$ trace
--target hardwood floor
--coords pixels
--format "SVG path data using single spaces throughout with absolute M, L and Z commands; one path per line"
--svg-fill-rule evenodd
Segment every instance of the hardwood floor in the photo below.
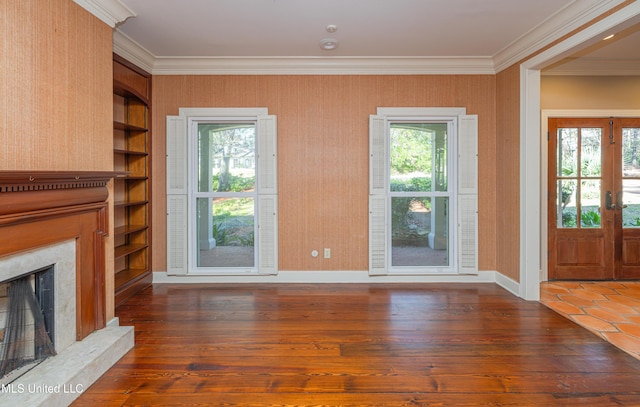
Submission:
M 73 406 L 140 406 L 145 405 L 338 406 L 640 406 L 640 361 L 539 303 L 520 300 L 494 284 L 441 284 L 385 285 L 380 284 L 248 285 L 156 285 L 133 297 L 117 310 L 121 325 L 134 324 L 137 346 L 80 396 Z

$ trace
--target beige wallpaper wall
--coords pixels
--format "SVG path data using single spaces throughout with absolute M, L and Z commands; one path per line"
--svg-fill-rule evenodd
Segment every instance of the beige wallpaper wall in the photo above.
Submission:
M 278 117 L 279 189 L 279 269 L 284 270 L 368 270 L 368 120 L 378 107 L 439 107 L 447 106 L 466 107 L 468 114 L 479 114 L 479 215 L 480 269 L 496 270 L 496 124 L 495 75 L 369 76 L 322 75 L 298 76 L 160 76 L 153 76 L 153 174 L 154 180 L 153 207 L 153 270 L 166 271 L 165 174 L 165 115 L 177 115 L 179 107 L 266 107 Z M 313 249 L 321 250 L 324 246 L 332 249 L 331 259 L 312 258 L 310 254 Z
M 22 0 L 1 2 L 0 47 L 0 92 L 0 137 L 4 145 L 0 152 L 1 169 L 72 170 L 112 170 L 111 138 L 112 130 L 112 78 L 111 74 L 112 42 L 112 29 L 70 0 Z
M 109 171 L 113 169 L 112 134 L 112 29 L 70 0 L 2 0 L 0 4 L 0 135 L 0 170 L 48 170 Z M 106 320 L 113 318 L 113 244 L 110 236 L 107 240 L 106 279 Z
M 640 76 L 543 76 L 541 78 L 541 109 L 640 109 Z

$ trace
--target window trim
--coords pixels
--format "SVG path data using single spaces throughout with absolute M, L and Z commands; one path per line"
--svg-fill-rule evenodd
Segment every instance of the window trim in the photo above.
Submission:
M 267 108 L 179 108 L 179 116 L 167 116 L 167 275 L 274 275 L 278 272 L 277 187 L 277 121 L 275 116 L 269 115 Z M 255 205 L 257 229 L 255 266 L 248 271 L 246 267 L 199 270 L 195 265 L 193 245 L 197 245 L 191 202 L 194 198 L 193 186 L 190 180 L 194 175 L 194 158 L 197 153 L 196 143 L 189 138 L 189 128 L 194 122 L 231 120 L 254 121 L 256 125 L 256 185 L 258 190 Z
M 210 199 L 215 197 L 238 198 L 252 198 L 254 202 L 254 228 L 255 236 L 258 236 L 259 214 L 258 208 L 259 196 L 258 151 L 258 116 L 202 117 L 196 117 L 190 116 L 187 121 L 188 130 L 189 156 L 190 160 L 189 165 L 188 207 L 191 209 L 196 208 L 198 199 L 205 198 Z M 255 131 L 255 145 L 254 150 L 256 158 L 256 171 L 255 192 L 218 192 L 210 191 L 204 192 L 198 191 L 197 184 L 199 150 L 197 137 L 199 124 L 207 123 L 234 123 L 253 124 Z M 198 266 L 198 251 L 201 246 L 197 232 L 197 216 L 190 216 L 188 218 L 189 225 L 188 242 L 188 261 L 191 266 L 188 274 L 207 275 L 255 274 L 258 266 L 259 244 L 254 244 L 253 254 L 254 258 L 254 266 L 246 266 L 226 267 Z
M 457 118 L 453 116 L 419 116 L 411 117 L 397 116 L 399 117 L 390 116 L 386 118 L 386 136 L 390 137 L 391 125 L 401 123 L 421 123 L 446 124 L 448 134 L 454 134 L 456 137 L 447 137 L 447 149 L 448 153 L 447 162 L 447 191 L 411 192 L 403 192 L 391 191 L 391 167 L 391 144 L 387 152 L 386 166 L 387 174 L 387 210 L 391 209 L 393 197 L 429 197 L 434 205 L 436 198 L 449 198 L 449 207 L 448 225 L 447 230 L 452 231 L 447 238 L 449 262 L 448 266 L 393 266 L 393 259 L 392 254 L 393 246 L 391 237 L 387 238 L 388 265 L 388 274 L 400 275 L 413 274 L 450 274 L 457 266 L 457 250 L 455 226 L 457 222 L 457 173 L 456 162 L 457 150 L 456 145 L 457 137 Z M 392 229 L 391 220 L 387 228 Z
M 377 108 L 377 115 L 370 116 L 370 187 L 369 210 L 369 275 L 398 275 L 407 274 L 416 275 L 451 274 L 478 274 L 477 189 L 477 115 L 466 115 L 466 108 L 394 108 Z M 423 268 L 401 271 L 391 267 L 390 241 L 389 174 L 389 138 L 388 133 L 389 123 L 403 120 L 422 120 L 426 121 L 441 120 L 454 120 L 456 129 L 454 142 L 456 149 L 450 158 L 455 169 L 455 182 L 457 186 L 453 194 L 455 202 L 451 202 L 451 207 L 456 213 L 454 247 L 449 249 L 453 260 L 447 269 L 439 271 L 435 268 Z

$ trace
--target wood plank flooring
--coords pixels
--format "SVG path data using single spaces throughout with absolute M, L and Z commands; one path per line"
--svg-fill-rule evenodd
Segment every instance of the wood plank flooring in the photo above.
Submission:
M 136 347 L 79 397 L 72 406 L 318 406 L 640 406 L 640 361 L 539 303 L 520 300 L 494 284 L 363 285 L 359 284 L 275 285 L 193 285 L 155 285 L 132 298 L 116 310 L 122 325 L 135 325 Z

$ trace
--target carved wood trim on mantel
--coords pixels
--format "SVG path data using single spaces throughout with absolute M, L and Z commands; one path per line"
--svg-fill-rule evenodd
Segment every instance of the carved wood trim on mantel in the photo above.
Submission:
M 110 171 L 4 171 L 0 171 L 0 194 L 8 192 L 19 192 L 39 190 L 78 188 L 105 186 L 111 178 L 127 175 L 126 173 Z
M 111 179 L 126 174 L 118 172 L 49 171 L 0 171 L 0 257 L 25 251 L 70 239 L 75 239 L 77 244 L 76 265 L 77 339 L 80 340 L 92 332 L 105 326 L 105 244 L 104 239 L 107 234 L 108 183 Z
M 105 201 L 108 197 L 107 184 L 111 178 L 127 175 L 121 172 L 47 171 L 0 171 L 0 225 L 10 221 L 10 215 L 19 213 L 25 217 L 25 213 Z M 77 189 L 82 189 L 81 193 Z

